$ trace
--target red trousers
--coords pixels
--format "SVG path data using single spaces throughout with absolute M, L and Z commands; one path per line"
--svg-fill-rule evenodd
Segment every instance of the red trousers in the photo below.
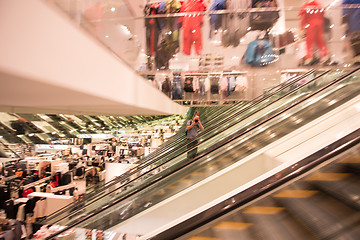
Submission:
M 324 32 L 323 25 L 321 24 L 315 24 L 313 23 L 307 28 L 306 33 L 306 42 L 307 52 L 306 59 L 313 57 L 313 52 L 314 54 L 313 48 L 313 44 L 315 43 L 320 51 L 321 53 L 321 58 L 323 58 L 328 55 L 328 50 L 325 43 L 324 38 Z
M 184 24 L 183 27 L 183 53 L 187 55 L 191 55 L 191 47 L 193 43 L 194 45 L 196 54 L 199 55 L 202 53 L 202 37 L 201 26 L 198 25 L 200 24 L 191 25 L 193 24 Z

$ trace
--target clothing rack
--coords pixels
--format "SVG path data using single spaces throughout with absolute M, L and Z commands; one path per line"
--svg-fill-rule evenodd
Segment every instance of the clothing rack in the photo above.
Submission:
M 44 178 L 29 184 L 22 186 L 23 189 L 28 189 L 35 186 L 45 182 L 51 179 L 51 176 Z
M 223 72 L 224 77 L 225 76 L 238 75 L 243 75 L 249 73 L 244 71 L 242 72 Z
M 12 181 L 13 180 L 17 178 L 18 178 L 20 177 L 16 175 L 12 175 L 14 176 L 5 177 L 3 181 L 6 182 Z
M 73 183 L 71 183 L 67 185 L 56 187 L 52 189 L 53 194 L 54 193 L 60 191 L 66 190 L 71 188 L 74 187 L 75 189 L 76 185 L 76 184 L 72 182 Z

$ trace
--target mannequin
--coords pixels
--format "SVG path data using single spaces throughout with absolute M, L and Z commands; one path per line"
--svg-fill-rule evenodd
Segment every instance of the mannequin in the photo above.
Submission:
M 179 19 L 180 23 L 182 20 L 183 36 L 183 52 L 186 56 L 191 54 L 191 47 L 194 42 L 195 50 L 196 54 L 199 55 L 202 53 L 202 33 L 201 28 L 203 24 L 203 16 L 200 15 L 195 13 L 185 16 Z M 206 7 L 202 0 L 186 0 L 181 7 L 180 12 L 201 12 L 206 10 Z
M 321 62 L 323 63 L 327 61 L 328 55 L 328 50 L 324 41 L 324 10 L 316 0 L 307 0 L 301 9 L 298 15 L 301 17 L 301 30 L 305 30 L 306 40 L 306 44 L 307 54 L 305 58 L 305 65 L 309 65 L 313 60 L 314 51 L 313 50 L 313 44 L 316 44 L 321 53 Z

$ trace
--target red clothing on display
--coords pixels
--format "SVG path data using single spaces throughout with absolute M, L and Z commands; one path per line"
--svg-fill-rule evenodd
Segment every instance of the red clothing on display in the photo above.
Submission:
M 203 22 L 203 16 L 199 14 L 195 13 L 194 14 L 190 14 L 181 18 L 182 22 L 183 34 L 183 53 L 187 55 L 191 55 L 191 47 L 194 42 L 195 50 L 196 54 L 200 55 L 202 51 L 202 34 L 201 29 Z M 206 10 L 206 6 L 204 4 L 202 0 L 186 0 L 182 6 L 179 12 L 201 12 Z
M 29 194 L 34 192 L 35 191 L 31 188 L 29 189 L 24 190 L 22 194 L 23 198 L 27 198 L 27 197 Z
M 150 55 L 153 56 L 154 56 L 156 51 L 155 46 L 157 45 L 156 41 L 158 40 L 156 39 L 155 38 L 155 34 L 157 34 L 157 32 L 155 28 L 157 27 L 156 25 L 156 21 L 153 17 L 153 19 L 150 19 L 149 22 L 151 30 L 150 39 Z M 157 10 L 156 10 L 158 7 L 158 3 L 154 3 L 150 8 L 150 15 L 156 15 Z
M 301 29 L 306 29 L 306 40 L 307 52 L 306 59 L 313 57 L 313 45 L 315 42 L 321 53 L 323 58 L 328 55 L 328 50 L 324 41 L 324 8 L 320 7 L 322 6 L 314 0 L 311 0 L 303 5 L 298 15 L 301 17 Z

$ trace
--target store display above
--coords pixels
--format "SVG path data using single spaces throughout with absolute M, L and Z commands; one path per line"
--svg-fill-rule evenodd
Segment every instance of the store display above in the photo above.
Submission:
M 145 74 L 143 75 L 150 83 L 176 102 L 180 104 L 193 106 L 205 105 L 203 106 L 214 105 L 219 105 L 232 103 L 242 101 L 249 101 L 262 94 L 269 88 L 273 87 L 279 84 L 284 83 L 291 77 L 304 73 L 308 70 L 304 68 L 298 68 L 294 69 L 287 69 L 282 71 L 274 69 L 266 69 L 261 72 L 253 71 L 232 71 L 210 72 L 212 73 L 190 71 L 182 72 L 161 71 L 151 74 Z
M 58 0 L 55 3 L 68 13 L 76 20 L 134 68 L 140 72 L 151 71 L 172 70 L 210 72 L 228 70 L 239 70 L 269 68 L 273 67 L 277 69 L 296 68 L 300 66 L 323 66 L 336 65 L 347 66 L 359 63 L 359 32 L 360 6 L 358 1 L 329 1 L 317 0 L 290 2 L 279 0 L 265 0 L 225 1 L 221 0 L 203 1 L 188 0 L 184 1 L 171 0 L 157 1 L 149 1 L 144 5 L 134 3 L 116 2 L 104 0 L 95 5 L 81 1 L 72 7 L 66 6 Z M 140 12 L 144 13 L 142 17 L 133 15 Z

